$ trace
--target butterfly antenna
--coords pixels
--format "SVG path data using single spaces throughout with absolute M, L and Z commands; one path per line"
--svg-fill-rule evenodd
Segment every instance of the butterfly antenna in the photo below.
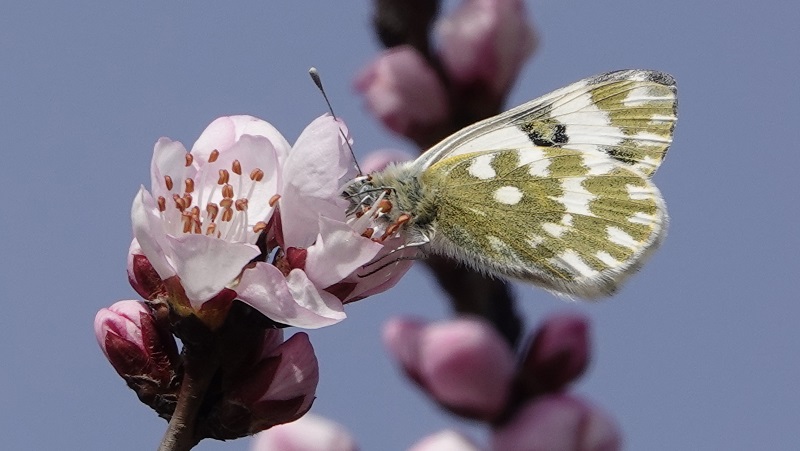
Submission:
M 309 69 L 309 74 L 311 78 L 321 93 L 328 107 L 330 112 L 334 119 L 337 117 L 334 112 L 331 104 L 322 84 L 321 78 L 318 71 L 314 66 Z M 359 175 L 363 175 L 363 174 L 355 156 L 353 149 L 344 133 L 340 127 L 339 129 L 340 133 L 344 140 L 350 150 L 354 163 Z

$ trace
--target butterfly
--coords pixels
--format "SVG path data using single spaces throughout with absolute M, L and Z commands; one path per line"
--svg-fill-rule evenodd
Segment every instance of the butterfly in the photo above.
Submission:
M 559 295 L 589 299 L 613 294 L 624 280 L 638 270 L 665 237 L 668 217 L 664 200 L 651 178 L 669 150 L 677 117 L 677 92 L 674 77 L 664 73 L 644 70 L 622 70 L 587 78 L 510 110 L 467 127 L 442 140 L 414 161 L 389 166 L 381 171 L 355 179 L 344 191 L 354 211 L 378 210 L 375 220 L 384 228 L 383 237 L 398 235 L 403 238 L 403 248 L 414 247 L 424 253 L 448 256 L 487 274 L 526 281 Z

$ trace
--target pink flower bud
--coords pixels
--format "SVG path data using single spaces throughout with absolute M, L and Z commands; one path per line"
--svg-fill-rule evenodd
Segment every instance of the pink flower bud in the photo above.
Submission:
M 367 174 L 382 170 L 391 163 L 396 163 L 408 161 L 414 158 L 413 156 L 403 151 L 392 149 L 382 149 L 369 153 L 360 165 L 363 172 Z
M 522 366 L 520 379 L 528 396 L 534 396 L 539 393 L 557 391 L 580 376 L 585 370 L 588 364 L 590 349 L 588 334 L 588 321 L 585 317 L 575 314 L 562 314 L 547 319 L 539 328 L 534 337 Z
M 579 399 L 564 395 L 547 395 L 526 405 L 506 424 L 497 430 L 492 441 L 492 449 L 500 451 L 614 451 L 621 448 L 621 438 L 619 430 L 614 421 L 598 409 Z
M 357 446 L 355 441 L 346 429 L 339 424 L 325 418 L 311 414 L 308 414 L 293 422 L 276 426 L 257 434 L 251 446 L 251 451 L 327 451 L 331 450 L 342 451 L 357 451 Z
M 383 332 L 383 338 L 384 344 L 392 355 L 400 364 L 403 369 L 410 378 L 420 384 L 419 373 L 419 342 L 422 332 L 426 327 L 424 321 L 415 319 L 395 317 L 391 319 L 384 325 Z
M 152 300 L 156 299 L 158 295 L 166 293 L 166 288 L 163 281 L 143 253 L 135 238 L 131 243 L 128 255 L 127 266 L 127 270 L 129 282 L 136 292 L 145 299 Z
M 426 326 L 407 320 L 394 320 L 384 328 L 384 339 L 391 351 L 400 361 L 407 373 L 435 399 L 446 408 L 462 416 L 485 420 L 490 420 L 500 414 L 506 405 L 515 369 L 515 360 L 511 350 L 503 339 L 490 325 L 476 319 L 459 319 Z
M 368 107 L 388 128 L 397 133 L 409 137 L 413 137 L 437 126 L 448 117 L 449 111 L 445 90 L 435 72 L 427 63 L 422 55 L 411 46 L 398 46 L 384 52 L 358 75 L 355 81 L 355 89 L 364 95 Z
M 424 438 L 411 447 L 408 451 L 480 451 L 480 448 L 469 439 L 456 431 L 450 430 L 446 430 L 430 435 Z
M 128 300 L 118 302 L 106 309 L 102 309 L 97 313 L 94 324 L 96 338 L 102 350 L 115 369 L 137 393 L 144 402 L 149 403 L 153 396 L 172 392 L 178 358 L 177 346 L 170 334 L 157 325 L 149 309 L 141 302 Z
M 319 377 L 318 363 L 307 334 L 297 333 L 271 351 L 265 346 L 265 355 L 248 372 L 249 376 L 240 383 L 228 396 L 229 406 L 242 406 L 250 412 L 249 432 L 254 433 L 281 424 L 296 420 L 308 411 L 314 399 Z M 237 417 L 242 414 L 233 410 L 227 410 Z M 272 337 L 268 335 L 265 340 L 272 342 Z M 221 423 L 225 424 L 228 420 L 222 418 Z
M 449 74 L 455 83 L 463 87 L 482 85 L 496 96 L 502 97 L 510 88 L 525 61 L 532 53 L 536 46 L 536 38 L 533 30 L 527 19 L 523 2 L 519 0 L 465 0 L 452 15 L 438 22 L 436 30 L 440 44 L 440 57 Z
M 489 420 L 500 414 L 506 404 L 515 370 L 515 359 L 513 353 L 504 340 L 494 328 L 485 322 L 474 319 L 457 319 L 452 321 L 435 324 L 428 327 L 420 340 L 420 375 L 431 395 L 442 404 L 457 413 L 473 418 Z

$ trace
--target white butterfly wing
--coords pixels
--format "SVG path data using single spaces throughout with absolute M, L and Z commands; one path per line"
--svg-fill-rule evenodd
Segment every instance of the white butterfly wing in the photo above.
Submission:
M 584 152 L 602 152 L 649 177 L 654 173 L 663 160 L 670 145 L 677 116 L 677 93 L 675 81 L 670 75 L 661 72 L 642 70 L 623 70 L 604 74 L 582 80 L 493 117 L 474 124 L 446 138 L 417 159 L 413 164 L 420 172 L 444 158 L 468 153 L 504 149 L 524 149 L 532 146 L 564 148 Z

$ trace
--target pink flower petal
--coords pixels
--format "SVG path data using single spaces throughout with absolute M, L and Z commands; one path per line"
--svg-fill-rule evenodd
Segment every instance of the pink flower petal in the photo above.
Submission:
M 235 133 L 235 138 L 238 139 L 244 135 L 261 136 L 266 138 L 270 141 L 274 148 L 279 162 L 282 163 L 290 152 L 291 146 L 281 133 L 273 126 L 267 122 L 249 115 L 234 115 L 236 116 L 229 116 L 234 125 Z
M 256 435 L 250 451 L 355 451 L 359 448 L 353 438 L 345 428 L 339 424 L 325 418 L 309 413 L 294 422 L 273 427 Z
M 453 430 L 444 430 L 426 437 L 411 447 L 408 451 L 480 451 L 481 449 L 469 439 L 463 435 Z
M 518 411 L 512 420 L 496 431 L 492 441 L 492 449 L 499 451 L 615 451 L 621 448 L 621 438 L 618 428 L 612 419 L 598 409 L 579 399 L 565 395 L 549 395 L 531 402 Z
M 274 321 L 298 327 L 311 328 L 318 328 L 339 322 L 346 317 L 340 301 L 328 293 L 318 291 L 301 270 L 295 269 L 286 277 L 274 266 L 259 261 L 255 267 L 245 270 L 236 288 L 237 293 L 240 299 Z
M 285 246 L 308 248 L 314 241 L 318 233 L 318 217 L 323 216 L 344 222 L 347 203 L 340 195 L 342 184 L 354 174 L 354 166 L 350 152 L 344 143 L 340 130 L 341 124 L 327 114 L 312 122 L 301 134 L 285 162 L 283 169 L 284 185 L 281 191 L 280 208 Z
M 163 221 L 158 213 L 158 207 L 149 192 L 142 186 L 134 199 L 131 212 L 134 238 L 138 241 L 142 251 L 163 281 L 176 274 L 175 269 L 168 260 L 165 251 L 169 247 Z
M 176 237 L 168 236 L 175 269 L 188 298 L 195 309 L 200 309 L 203 303 L 216 295 L 224 288 L 231 284 L 240 273 L 245 265 L 260 253 L 258 247 L 250 244 L 229 242 L 218 238 L 204 235 L 186 234 Z
M 319 217 L 320 232 L 314 245 L 310 246 L 307 251 L 305 270 L 308 277 L 319 287 L 327 287 L 344 279 L 360 267 L 368 262 L 384 247 L 380 244 L 356 234 L 347 224 L 324 217 Z
M 203 161 L 207 161 L 213 150 L 217 150 L 221 151 L 227 149 L 235 142 L 236 136 L 236 127 L 234 122 L 231 117 L 224 116 L 216 119 L 210 124 L 206 128 L 194 144 L 191 152 L 194 157 Z

